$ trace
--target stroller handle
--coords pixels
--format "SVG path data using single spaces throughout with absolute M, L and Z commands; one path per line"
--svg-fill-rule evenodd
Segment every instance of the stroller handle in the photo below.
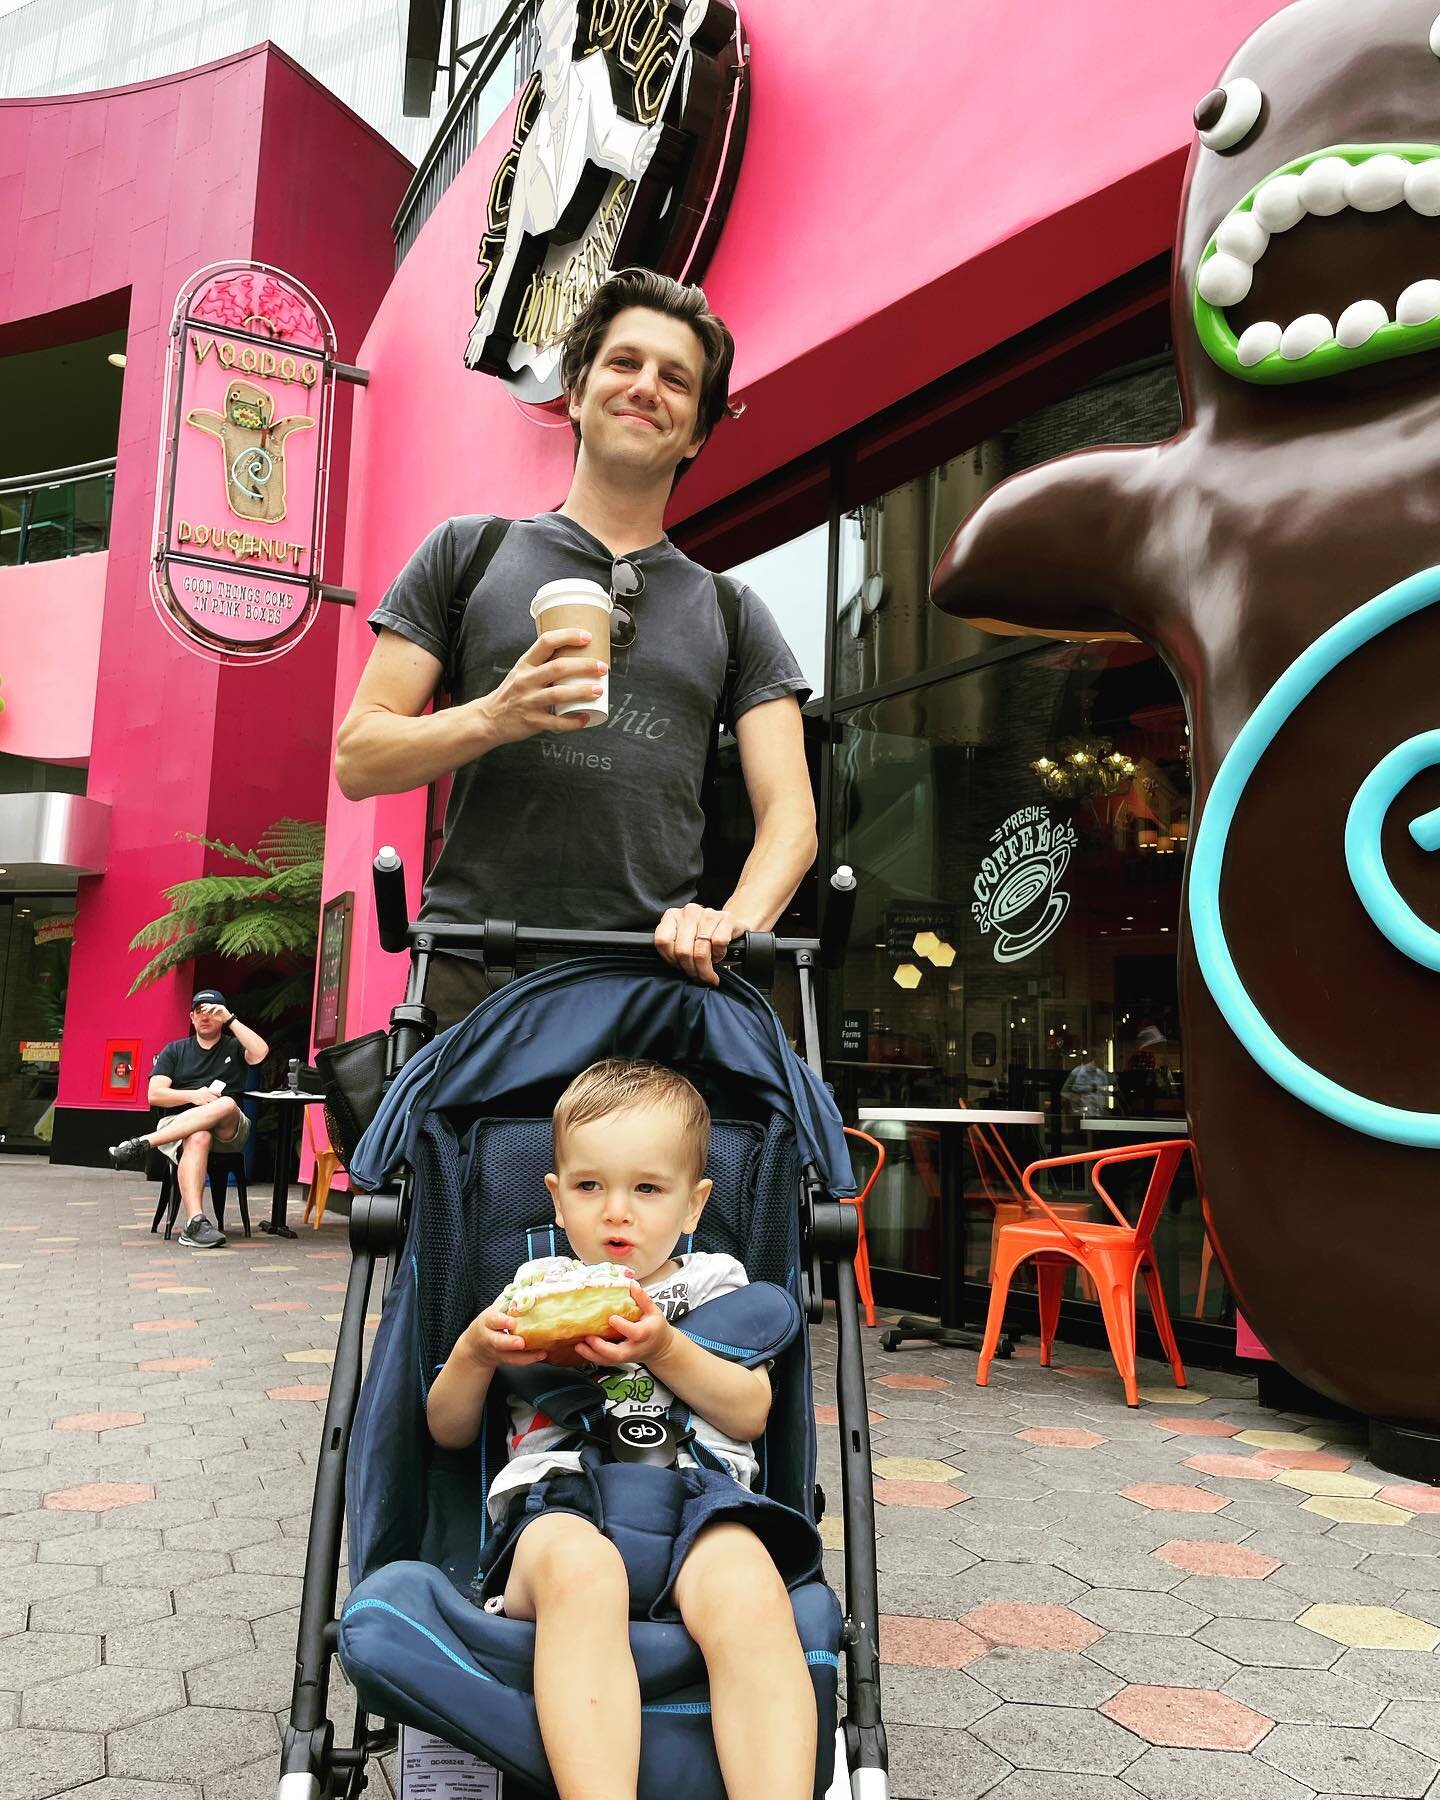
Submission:
M 420 925 L 409 921 L 402 860 L 393 848 L 386 846 L 376 855 L 373 866 L 378 938 L 383 951 L 396 954 L 409 950 L 422 935 L 433 949 L 485 950 L 487 939 L 504 946 L 506 952 L 654 950 L 653 933 L 646 931 L 598 930 L 517 926 L 508 921 L 487 920 L 479 924 L 434 923 Z M 821 952 L 821 939 L 808 937 L 778 938 L 769 933 L 746 932 L 729 945 L 722 961 L 737 968 L 773 966 L 774 955 L 813 959 Z

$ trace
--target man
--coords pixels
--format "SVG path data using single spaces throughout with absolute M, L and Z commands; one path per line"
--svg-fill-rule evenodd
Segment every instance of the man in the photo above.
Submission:
M 193 1034 L 165 1045 L 156 1059 L 148 1087 L 148 1104 L 162 1108 L 182 1108 L 151 1133 L 122 1141 L 108 1150 L 114 1168 L 143 1171 L 151 1147 L 175 1161 L 184 1222 L 178 1241 L 188 1248 L 213 1249 L 223 1246 L 227 1239 L 203 1213 L 202 1196 L 209 1152 L 239 1153 L 250 1135 L 251 1121 L 238 1104 L 246 1088 L 246 1068 L 263 1062 L 270 1048 L 260 1035 L 236 1019 L 219 990 L 210 987 L 194 993 L 190 1017 Z
M 472 923 L 489 916 L 554 927 L 652 929 L 658 950 L 695 980 L 715 985 L 715 963 L 737 933 L 774 926 L 816 855 L 815 813 L 804 753 L 800 706 L 809 691 L 767 608 L 741 587 L 731 716 L 757 837 L 733 891 L 718 910 L 699 906 L 703 780 L 727 664 L 726 632 L 713 578 L 665 537 L 662 520 L 672 487 L 727 412 L 733 340 L 700 291 L 644 270 L 624 270 L 605 281 L 567 334 L 561 368 L 577 447 L 572 485 L 560 509 L 512 524 L 473 593 L 455 594 L 485 520 L 448 520 L 428 536 L 369 620 L 379 637 L 337 738 L 336 779 L 348 799 L 405 791 L 454 773 L 442 851 L 426 884 L 421 920 Z M 591 728 L 586 713 L 556 716 L 557 707 L 599 696 L 606 663 L 588 654 L 588 632 L 551 630 L 537 638 L 528 605 L 540 584 L 567 576 L 599 581 L 617 601 L 608 716 Z M 443 1026 L 463 1016 L 487 991 L 474 959 L 435 957 L 427 997 Z M 453 704 L 423 717 L 444 677 Z

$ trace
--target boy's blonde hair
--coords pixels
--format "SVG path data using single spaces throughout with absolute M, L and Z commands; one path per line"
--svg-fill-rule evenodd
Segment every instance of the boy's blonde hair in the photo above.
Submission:
M 678 1072 L 648 1060 L 609 1058 L 591 1065 L 572 1080 L 555 1106 L 553 1118 L 556 1157 L 558 1161 L 565 1132 L 607 1116 L 645 1106 L 667 1108 L 676 1115 L 698 1181 L 708 1160 L 711 1124 L 707 1104 L 693 1085 Z

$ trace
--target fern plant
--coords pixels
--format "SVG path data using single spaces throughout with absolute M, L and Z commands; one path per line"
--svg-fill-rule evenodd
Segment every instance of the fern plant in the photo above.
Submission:
M 277 976 L 271 984 L 246 991 L 246 1009 L 259 1020 L 272 1021 L 300 1005 L 308 1008 L 318 936 L 323 872 L 324 830 L 321 822 L 284 817 L 267 827 L 253 850 L 185 831 L 176 835 L 247 869 L 244 874 L 204 874 L 164 889 L 170 910 L 141 929 L 131 941 L 130 949 L 156 951 L 131 984 L 132 994 L 199 956 L 214 955 L 237 961 L 257 960 L 274 966 Z

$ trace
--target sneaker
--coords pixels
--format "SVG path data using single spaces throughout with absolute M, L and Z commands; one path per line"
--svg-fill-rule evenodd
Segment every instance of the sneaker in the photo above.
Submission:
M 145 1169 L 150 1148 L 149 1141 L 142 1136 L 125 1140 L 108 1148 L 108 1155 L 113 1167 L 118 1170 L 141 1171 Z
M 227 1237 L 202 1213 L 187 1223 L 178 1235 L 179 1242 L 188 1248 L 203 1249 L 218 1249 L 227 1243 Z

